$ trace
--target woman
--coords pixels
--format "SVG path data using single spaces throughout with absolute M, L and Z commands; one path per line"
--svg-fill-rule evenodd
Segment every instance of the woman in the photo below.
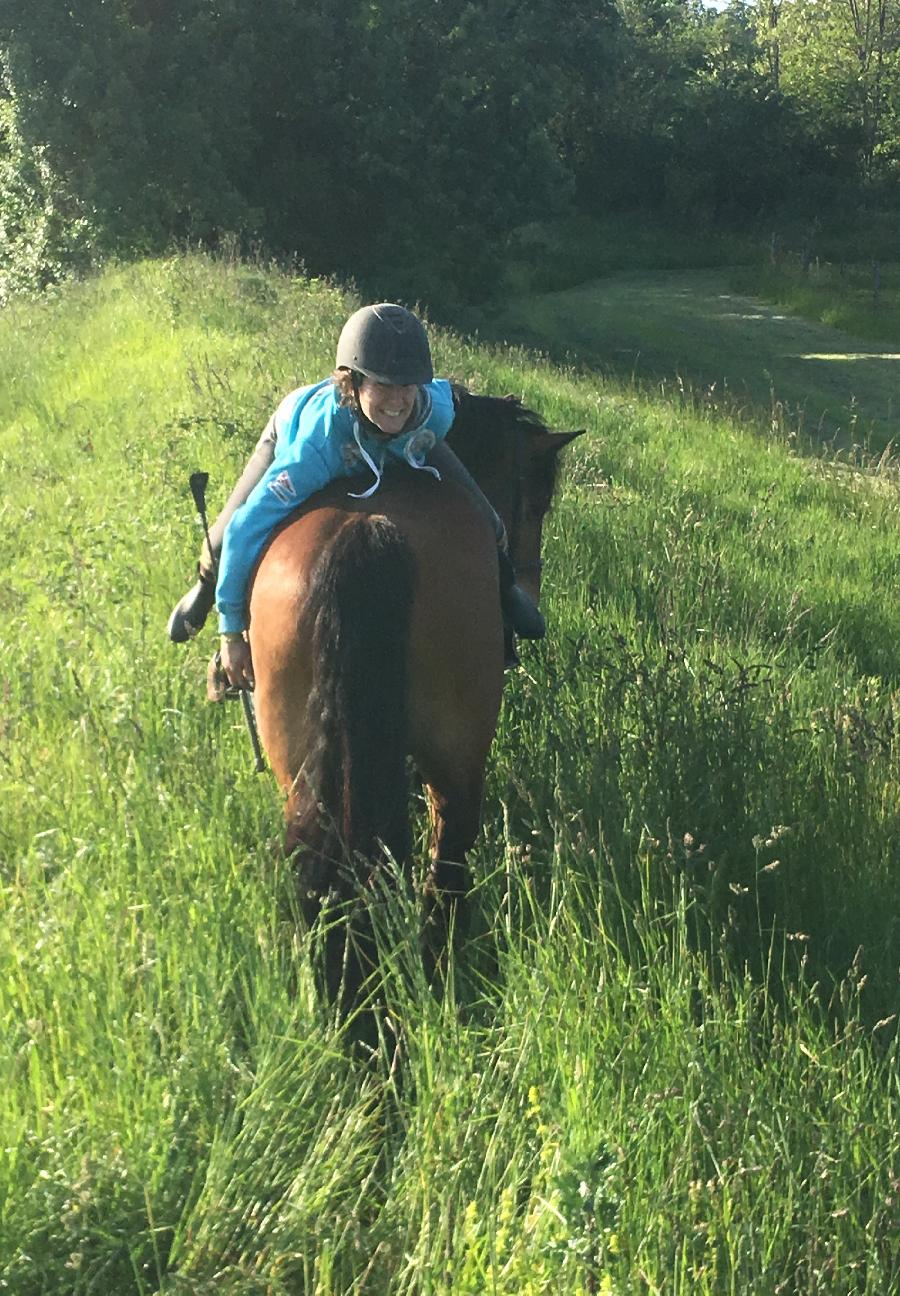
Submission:
M 336 478 L 369 469 L 375 479 L 359 496 L 366 497 L 377 491 L 385 465 L 394 458 L 438 478 L 456 481 L 468 490 L 491 521 L 499 546 L 502 612 L 510 630 L 525 638 L 541 638 L 545 631 L 542 615 L 527 594 L 517 585 L 507 553 L 504 524 L 463 465 L 445 442 L 455 414 L 450 382 L 434 378 L 428 338 L 420 319 L 400 305 L 385 303 L 363 307 L 351 316 L 340 334 L 333 377 L 289 393 L 272 416 L 238 484 L 212 528 L 198 568 L 199 580 L 174 609 L 167 624 L 170 638 L 178 643 L 189 639 L 203 625 L 214 601 L 218 606 L 222 667 L 233 687 L 253 687 L 252 664 L 246 636 L 248 588 L 253 569 L 272 530 L 311 495 Z

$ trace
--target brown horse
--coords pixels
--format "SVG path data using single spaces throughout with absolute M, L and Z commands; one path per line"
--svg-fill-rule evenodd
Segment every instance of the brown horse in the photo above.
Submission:
M 496 726 L 502 691 L 504 661 L 495 538 L 463 489 L 399 465 L 370 499 L 351 499 L 347 478 L 333 483 L 302 506 L 273 539 L 257 568 L 250 605 L 256 707 L 262 743 L 286 796 L 287 848 L 296 852 L 301 903 L 309 921 L 336 901 L 356 904 L 353 922 L 332 927 L 324 955 L 327 993 L 352 1003 L 372 957 L 364 910 L 366 889 L 387 849 L 399 863 L 410 854 L 407 761 L 410 755 L 427 790 L 432 822 L 431 863 L 426 887 L 432 953 L 443 946 L 451 914 L 459 914 L 468 884 L 465 859 L 480 827 L 485 765 Z M 511 399 L 476 397 L 459 389 L 451 444 L 505 520 L 513 564 L 534 599 L 539 596 L 541 529 L 555 486 L 559 451 L 579 433 L 551 433 L 537 416 Z

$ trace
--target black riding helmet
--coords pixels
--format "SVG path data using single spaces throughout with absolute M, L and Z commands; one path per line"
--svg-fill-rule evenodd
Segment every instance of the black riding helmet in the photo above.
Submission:
M 433 380 L 433 369 L 428 339 L 422 322 L 409 310 L 394 303 L 381 303 L 364 307 L 352 315 L 344 325 L 337 344 L 336 368 L 353 370 L 378 383 L 401 386 L 426 384 Z

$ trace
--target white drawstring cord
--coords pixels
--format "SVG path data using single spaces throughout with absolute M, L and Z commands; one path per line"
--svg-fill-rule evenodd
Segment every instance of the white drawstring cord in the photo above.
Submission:
M 362 457 L 375 476 L 376 480 L 368 490 L 359 493 L 348 492 L 349 497 L 364 499 L 370 497 L 378 488 L 381 482 L 382 471 L 376 464 L 363 446 L 360 439 L 358 420 L 353 421 L 353 436 Z
M 441 482 L 441 474 L 437 468 L 424 462 L 425 453 L 435 444 L 436 436 L 428 429 L 421 429 L 411 436 L 405 448 L 404 457 L 407 463 L 414 469 L 427 471 Z
M 437 468 L 424 462 L 424 454 L 435 442 L 434 434 L 427 429 L 421 429 L 420 432 L 411 437 L 404 450 L 404 459 L 414 469 L 427 472 L 441 482 L 441 475 Z M 347 492 L 350 497 L 363 499 L 368 498 L 377 491 L 381 483 L 383 468 L 378 466 L 362 445 L 358 420 L 353 421 L 353 434 L 356 445 L 363 459 L 375 476 L 375 482 L 364 492 Z M 415 457 L 417 449 L 420 457 Z

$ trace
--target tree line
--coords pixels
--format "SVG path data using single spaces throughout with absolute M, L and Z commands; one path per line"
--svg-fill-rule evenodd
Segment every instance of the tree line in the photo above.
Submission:
M 430 0 L 26 0 L 5 0 L 0 11 L 0 278 L 7 288 L 40 285 L 103 256 L 154 253 L 178 241 L 215 245 L 227 237 L 280 256 L 297 256 L 310 270 L 389 278 L 399 288 L 445 284 L 470 296 L 489 287 L 511 231 L 534 221 L 635 210 L 673 220 L 745 224 L 786 208 L 809 216 L 862 203 L 896 205 L 900 169 L 900 0 L 735 0 L 719 13 L 694 0 Z

